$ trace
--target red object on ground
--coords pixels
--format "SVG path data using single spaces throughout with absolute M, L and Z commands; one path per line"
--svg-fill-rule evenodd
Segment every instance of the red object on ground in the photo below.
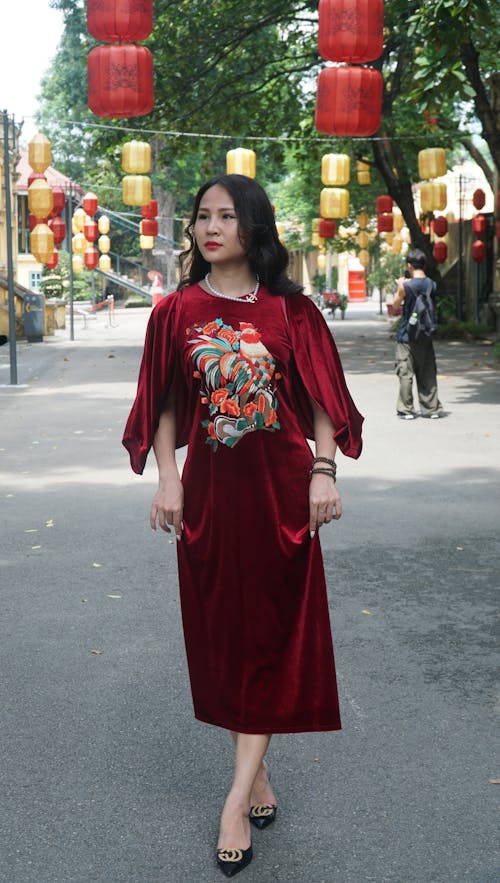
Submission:
M 132 44 L 122 44 L 96 47 L 88 54 L 88 106 L 95 115 L 107 118 L 123 118 L 143 116 L 151 112 L 154 105 L 153 74 L 153 60 L 151 52 L 145 47 Z
M 382 73 L 371 68 L 344 65 L 336 68 L 326 68 L 321 71 L 318 80 L 315 120 L 315 125 L 319 132 L 340 136 L 367 136 L 375 134 L 380 128 L 383 84 Z
M 486 257 L 486 246 L 483 241 L 478 239 L 473 242 L 472 247 L 472 258 L 476 263 L 480 263 L 484 261 Z
M 320 0 L 318 12 L 319 17 L 318 28 L 318 53 L 326 60 L 356 64 L 372 61 L 380 57 L 383 50 L 384 0 Z
M 87 28 L 89 32 L 95 39 L 105 42 L 115 43 L 122 42 L 138 42 L 147 38 L 151 33 L 153 26 L 153 0 L 111 0 L 87 0 Z
M 331 239 L 335 237 L 336 229 L 336 224 L 334 220 L 330 220 L 322 219 L 319 224 L 319 229 L 318 231 L 320 238 L 327 239 Z
M 442 242 L 437 242 L 434 246 L 433 251 L 433 255 L 437 263 L 440 264 L 445 262 L 447 258 L 447 253 L 448 251 L 446 243 Z

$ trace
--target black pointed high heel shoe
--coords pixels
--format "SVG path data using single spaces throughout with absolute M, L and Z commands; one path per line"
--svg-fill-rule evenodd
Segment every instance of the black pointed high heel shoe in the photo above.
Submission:
M 257 805 L 251 806 L 249 814 L 250 822 L 257 828 L 261 830 L 265 829 L 275 821 L 277 813 L 277 806 L 272 804 L 261 804 Z M 268 765 L 266 762 L 267 773 L 269 783 L 271 780 L 271 773 Z
M 217 850 L 216 858 L 218 867 L 220 868 L 225 876 L 229 878 L 234 876 L 248 866 L 252 860 L 253 854 L 252 843 L 249 848 L 245 850 L 239 849 L 227 849 L 221 848 Z
M 270 804 L 254 805 L 250 809 L 249 818 L 251 823 L 257 828 L 263 830 L 275 821 L 277 814 L 277 806 Z

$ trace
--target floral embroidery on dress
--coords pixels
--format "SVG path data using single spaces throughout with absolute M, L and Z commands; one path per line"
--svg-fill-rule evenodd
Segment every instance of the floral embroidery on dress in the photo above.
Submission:
M 275 431 L 280 429 L 277 413 L 278 404 L 273 380 L 278 379 L 275 360 L 263 344 L 260 332 L 250 323 L 240 321 L 238 331 L 219 318 L 202 326 L 195 326 L 186 330 L 189 356 L 197 367 L 192 376 L 202 381 L 200 393 L 202 403 L 208 405 L 210 419 L 202 421 L 202 425 L 207 431 L 207 442 L 216 451 L 220 443 L 232 448 L 246 433 L 260 429 Z

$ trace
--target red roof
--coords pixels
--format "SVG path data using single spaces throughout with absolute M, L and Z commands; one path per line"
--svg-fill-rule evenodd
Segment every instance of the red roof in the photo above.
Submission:
M 17 179 L 15 183 L 15 188 L 18 193 L 27 192 L 28 188 L 28 179 L 33 171 L 28 162 L 28 152 L 21 148 L 20 155 L 16 170 Z M 44 173 L 50 186 L 53 187 L 60 187 L 67 190 L 71 185 L 79 196 L 83 196 L 83 190 L 80 185 L 50 166 L 49 166 Z

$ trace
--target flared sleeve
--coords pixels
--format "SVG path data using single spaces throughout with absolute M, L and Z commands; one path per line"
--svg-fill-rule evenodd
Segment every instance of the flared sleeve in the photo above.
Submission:
M 314 439 L 314 425 L 310 399 L 331 418 L 334 428 L 334 438 L 344 455 L 357 459 L 362 451 L 361 431 L 363 420 L 354 403 L 347 387 L 341 361 L 331 333 L 320 311 L 307 296 L 299 294 L 284 298 L 290 336 L 294 357 L 296 372 L 294 383 L 294 397 L 300 423 L 306 437 Z
M 122 442 L 129 453 L 131 466 L 134 472 L 142 474 L 168 395 L 174 387 L 176 391 L 176 447 L 187 444 L 189 431 L 187 389 L 184 377 L 180 368 L 177 328 L 181 293 L 177 292 L 165 297 L 153 310 L 148 323 L 138 381 L 136 397 L 127 421 Z

